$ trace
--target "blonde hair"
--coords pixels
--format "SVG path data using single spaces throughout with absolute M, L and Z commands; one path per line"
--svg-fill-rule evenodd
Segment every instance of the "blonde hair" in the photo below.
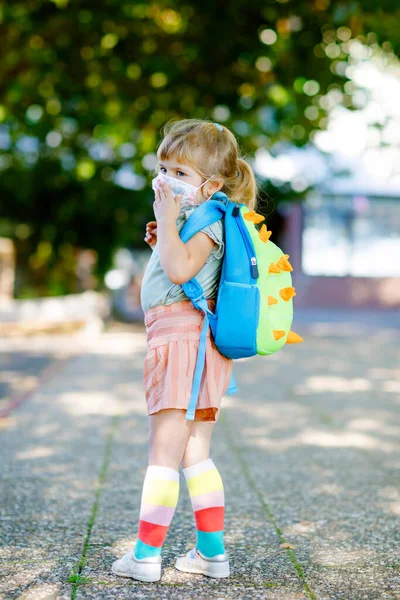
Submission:
M 249 164 L 243 157 L 239 157 L 239 146 L 234 134 L 227 128 L 211 121 L 199 119 L 184 119 L 182 120 L 170 120 L 162 128 L 163 137 L 157 149 L 157 157 L 159 161 L 174 159 L 179 162 L 191 166 L 206 180 L 212 176 L 223 181 L 223 186 L 220 191 L 224 192 L 230 201 L 244 203 L 251 211 L 256 209 L 258 190 L 258 186 L 253 170 Z

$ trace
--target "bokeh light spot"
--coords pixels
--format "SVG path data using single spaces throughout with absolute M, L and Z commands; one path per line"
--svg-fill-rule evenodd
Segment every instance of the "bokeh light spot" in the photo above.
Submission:
M 166 85 L 168 80 L 166 75 L 161 72 L 157 72 L 159 73 L 154 73 L 150 78 L 150 82 L 153 88 L 160 88 L 165 86 Z
M 265 44 L 268 45 L 272 45 L 276 42 L 277 38 L 277 35 L 275 31 L 271 29 L 266 29 L 262 30 L 259 36 L 261 41 Z
M 77 177 L 82 180 L 86 180 L 91 179 L 94 175 L 96 170 L 94 161 L 87 159 L 81 159 L 77 164 L 76 171 Z

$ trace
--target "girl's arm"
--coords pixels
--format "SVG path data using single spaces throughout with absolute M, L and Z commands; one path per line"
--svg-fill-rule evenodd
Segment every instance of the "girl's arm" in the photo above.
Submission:
M 188 281 L 199 272 L 206 262 L 215 244 L 215 243 L 207 234 L 200 231 L 195 234 L 185 245 L 180 238 L 175 219 L 162 219 L 158 224 L 158 247 L 160 263 L 165 273 L 172 283 L 180 285 Z

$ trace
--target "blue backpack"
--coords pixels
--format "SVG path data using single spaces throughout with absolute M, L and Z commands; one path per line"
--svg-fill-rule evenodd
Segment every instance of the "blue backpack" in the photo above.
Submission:
M 232 359 L 248 357 L 258 354 L 269 355 L 279 350 L 286 343 L 297 343 L 302 341 L 301 337 L 290 330 L 293 317 L 293 305 L 292 298 L 296 295 L 290 274 L 293 269 L 288 260 L 289 256 L 268 239 L 270 235 L 265 224 L 256 228 L 265 218 L 243 204 L 231 202 L 222 191 L 214 193 L 211 200 L 200 205 L 190 216 L 180 232 L 180 238 L 185 243 L 200 230 L 220 219 L 224 219 L 225 248 L 215 310 L 215 314 L 209 309 L 200 284 L 194 277 L 181 286 L 185 294 L 192 302 L 195 308 L 204 311 L 204 317 L 190 400 L 186 414 L 186 420 L 194 420 L 202 375 L 204 368 L 207 330 L 210 326 L 215 345 L 220 353 Z M 226 394 L 232 394 L 238 391 L 233 373 Z

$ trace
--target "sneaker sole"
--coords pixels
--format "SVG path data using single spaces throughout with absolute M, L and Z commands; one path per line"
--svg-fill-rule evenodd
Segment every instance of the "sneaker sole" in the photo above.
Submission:
M 194 568 L 183 568 L 176 565 L 175 564 L 175 568 L 183 572 L 193 573 L 197 574 L 201 574 L 214 578 L 225 578 L 230 576 L 230 570 L 226 571 L 222 573 L 213 573 L 205 570 Z
M 154 576 L 137 575 L 129 574 L 125 572 L 120 572 L 112 567 L 112 572 L 117 575 L 120 576 L 137 580 L 145 582 L 155 582 L 160 580 L 161 578 L 161 574 Z

